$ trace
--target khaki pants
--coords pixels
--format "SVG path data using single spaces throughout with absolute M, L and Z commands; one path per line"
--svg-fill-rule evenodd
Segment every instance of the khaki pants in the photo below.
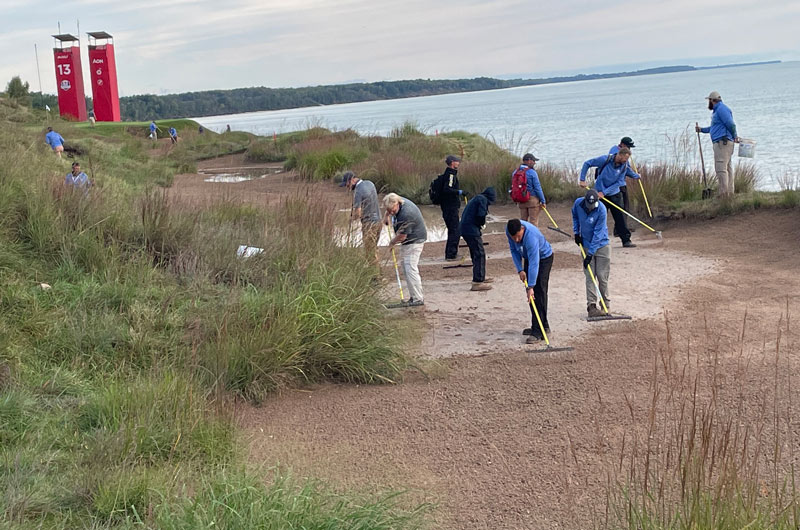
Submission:
M 424 301 L 421 279 L 418 267 L 419 260 L 425 243 L 408 244 L 400 245 L 400 256 L 402 268 L 410 298 L 419 301 Z
M 718 141 L 713 143 L 713 148 L 715 171 L 718 182 L 720 196 L 732 196 L 734 193 L 734 174 L 732 164 L 732 158 L 734 150 L 734 141 L 728 140 L 726 145 L 723 141 Z
M 611 249 L 610 245 L 606 245 L 597 250 L 590 265 L 599 285 L 600 292 L 607 305 L 609 305 L 608 280 L 610 271 L 611 255 Z M 584 268 L 587 305 L 597 305 L 599 300 L 597 294 L 595 286 L 588 271 L 588 268 Z M 601 304 L 600 309 L 603 309 Z
M 377 243 L 381 227 L 380 223 L 368 223 L 362 222 L 362 240 L 367 260 L 380 272 L 377 253 Z
M 518 203 L 520 214 L 520 220 L 527 221 L 538 227 L 538 221 L 541 210 L 541 204 L 538 198 L 532 195 L 526 203 Z

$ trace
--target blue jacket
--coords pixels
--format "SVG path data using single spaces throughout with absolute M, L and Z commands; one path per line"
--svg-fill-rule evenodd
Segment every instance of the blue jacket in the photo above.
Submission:
M 701 132 L 706 133 L 710 133 L 712 142 L 715 142 L 727 138 L 733 141 L 737 136 L 736 126 L 733 120 L 732 112 L 728 106 L 720 101 L 714 105 L 712 113 L 712 118 L 710 127 L 705 127 L 701 128 Z
M 542 234 L 534 225 L 525 221 L 521 221 L 524 231 L 522 241 L 518 244 L 513 240 L 506 229 L 506 233 L 510 248 L 512 258 L 518 272 L 523 271 L 523 258 L 527 258 L 528 262 L 528 270 L 526 271 L 529 286 L 535 286 L 537 279 L 540 260 L 552 256 L 553 252 L 551 247 Z
M 641 177 L 630 168 L 628 162 L 621 164 L 616 164 L 614 160 L 614 155 L 605 155 L 588 160 L 583 164 L 580 175 L 580 181 L 584 183 L 589 167 L 603 168 L 600 174 L 595 177 L 595 189 L 605 195 L 614 195 L 620 191 L 619 189 L 621 182 L 625 182 L 625 178 L 629 177 L 637 179 Z
M 481 235 L 481 227 L 485 224 L 489 206 L 495 202 L 496 198 L 496 194 L 493 187 L 487 187 L 482 193 L 470 199 L 468 203 L 463 211 L 460 224 L 460 232 L 462 236 L 470 236 L 477 237 Z
M 151 122 L 149 128 L 151 132 L 155 132 L 157 128 L 155 122 Z
M 597 207 L 588 214 L 583 207 L 584 198 L 577 198 L 572 207 L 573 233 L 582 235 L 584 249 L 588 255 L 593 255 L 601 248 L 609 244 L 609 238 L 607 224 L 607 208 L 600 202 Z
M 526 175 L 527 190 L 531 196 L 537 197 L 542 204 L 546 204 L 546 201 L 537 172 L 532 168 L 528 168 L 528 165 L 520 164 L 519 169 L 527 168 Z
M 63 137 L 55 131 L 51 131 L 46 134 L 46 143 L 51 146 L 52 150 L 59 146 L 63 145 L 64 141 Z

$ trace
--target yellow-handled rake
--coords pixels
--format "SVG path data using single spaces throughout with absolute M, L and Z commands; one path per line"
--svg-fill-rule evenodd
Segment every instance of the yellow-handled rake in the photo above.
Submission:
M 394 247 L 392 247 L 391 252 L 394 264 L 394 268 L 396 273 L 396 277 L 399 289 L 400 296 L 400 300 L 401 304 L 404 300 L 404 297 L 401 280 L 400 281 L 399 269 Z M 386 225 L 386 230 L 390 242 L 392 238 L 390 229 L 388 225 Z
M 540 331 L 545 342 L 545 346 L 546 347 L 528 351 L 541 352 L 571 351 L 575 349 L 569 346 L 565 347 L 555 347 L 551 345 L 540 316 L 532 295 L 528 295 L 528 302 L 533 309 Z M 526 294 L 527 296 L 528 283 L 526 279 L 524 283 L 526 290 Z
M 587 267 L 590 277 L 594 285 L 600 301 L 604 311 L 608 315 L 609 311 L 601 291 L 599 287 L 599 283 L 592 271 L 591 264 L 588 264 Z M 579 246 L 583 260 L 587 259 L 586 258 L 586 254 L 582 243 L 580 243 Z
M 659 241 L 663 240 L 661 232 L 656 230 L 650 226 L 628 212 L 616 204 L 610 201 L 604 197 L 601 199 L 607 204 L 612 206 L 637 222 L 655 234 Z
M 636 180 L 639 182 L 640 189 L 642 193 L 649 215 L 652 220 L 653 216 L 652 213 L 641 179 L 641 174 L 640 178 Z M 631 159 L 631 164 L 634 171 L 638 174 L 638 170 L 632 158 Z

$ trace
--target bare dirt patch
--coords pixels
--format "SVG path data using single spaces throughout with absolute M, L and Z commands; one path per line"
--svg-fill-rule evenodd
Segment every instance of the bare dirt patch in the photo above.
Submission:
M 774 370 L 764 353 L 774 339 L 778 319 L 787 309 L 796 315 L 800 307 L 788 294 L 800 292 L 800 280 L 794 273 L 794 252 L 800 239 L 795 212 L 761 212 L 699 224 L 675 226 L 664 231 L 666 247 L 638 248 L 628 254 L 614 254 L 612 293 L 616 307 L 642 316 L 630 322 L 583 328 L 577 316 L 582 310 L 583 292 L 559 296 L 566 305 L 558 311 L 553 334 L 561 342 L 566 334 L 560 327 L 575 326 L 570 341 L 576 351 L 553 355 L 530 354 L 508 345 L 513 340 L 487 341 L 479 357 L 456 357 L 445 361 L 447 376 L 429 381 L 418 377 L 398 386 L 362 387 L 324 385 L 304 391 L 288 391 L 259 407 L 245 407 L 240 421 L 248 434 L 252 461 L 260 463 L 281 462 L 303 476 L 317 476 L 349 488 L 408 488 L 438 502 L 435 526 L 447 528 L 585 528 L 602 516 L 609 473 L 617 467 L 623 438 L 645 422 L 654 363 L 665 344 L 667 332 L 661 311 L 668 311 L 673 343 L 685 345 L 687 360 L 696 363 L 696 352 L 710 347 L 721 353 L 718 369 L 729 378 L 739 367 L 737 359 L 747 357 L 750 382 L 744 393 L 761 396 Z M 472 309 L 478 326 L 490 327 L 476 319 L 495 313 L 513 321 L 514 331 L 527 320 L 524 305 L 499 298 L 484 310 Z M 464 293 L 467 282 L 426 285 L 431 306 Z M 569 289 L 580 283 L 569 268 L 554 271 L 551 289 Z M 463 337 L 462 348 L 476 350 L 475 337 L 452 334 L 452 344 Z M 651 287 L 664 284 L 667 294 L 654 299 Z M 798 368 L 797 352 L 788 353 L 787 368 Z M 737 346 L 747 311 L 744 346 Z M 772 244 L 771 235 L 795 246 Z M 510 278 L 509 294 L 519 288 Z M 630 276 L 640 266 L 643 278 Z M 441 338 L 436 349 L 446 349 Z M 796 404 L 781 404 L 796 410 Z

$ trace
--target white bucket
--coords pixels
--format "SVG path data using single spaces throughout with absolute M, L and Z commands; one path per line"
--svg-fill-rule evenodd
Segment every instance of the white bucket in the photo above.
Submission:
M 741 138 L 739 142 L 738 156 L 745 158 L 754 158 L 754 153 L 756 145 L 756 141 L 749 139 Z

